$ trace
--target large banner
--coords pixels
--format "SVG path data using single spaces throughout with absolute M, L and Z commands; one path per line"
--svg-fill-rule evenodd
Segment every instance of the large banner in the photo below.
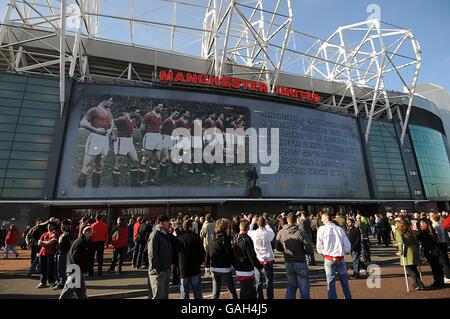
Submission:
M 321 111 L 265 101 L 211 94 L 162 89 L 79 84 L 75 87 L 64 147 L 57 191 L 57 198 L 159 198 L 246 197 L 252 183 L 253 171 L 258 174 L 257 185 L 261 188 L 264 198 L 313 198 L 360 199 L 369 198 L 369 194 L 361 147 L 361 143 L 355 119 Z M 192 136 L 175 136 L 179 129 Z M 208 161 L 207 154 L 214 158 L 215 162 Z M 250 137 L 241 136 L 241 131 Z M 253 139 L 251 132 L 256 134 Z

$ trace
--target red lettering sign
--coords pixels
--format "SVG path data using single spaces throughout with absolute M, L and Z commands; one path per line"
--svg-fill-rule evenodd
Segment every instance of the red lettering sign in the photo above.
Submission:
M 269 88 L 267 84 L 263 82 L 253 81 L 244 79 L 227 77 L 210 76 L 206 74 L 201 74 L 177 71 L 175 76 L 173 71 L 168 71 L 162 70 L 159 75 L 160 81 L 169 82 L 173 82 L 193 84 L 208 85 L 214 87 L 219 87 L 244 90 L 269 94 Z M 298 89 L 281 86 L 276 86 L 275 91 L 275 95 L 297 99 L 314 103 L 320 103 L 321 99 L 320 95 L 314 92 L 304 91 Z

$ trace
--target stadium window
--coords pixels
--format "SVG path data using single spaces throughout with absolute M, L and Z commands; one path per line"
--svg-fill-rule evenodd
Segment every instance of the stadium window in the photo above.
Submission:
M 17 91 L 13 91 L 0 89 L 0 97 L 1 99 L 5 98 L 16 99 L 22 99 L 23 95 L 23 92 Z
M 55 120 L 53 119 L 38 118 L 22 116 L 19 119 L 19 124 L 31 125 L 38 126 L 44 126 L 51 127 L 55 126 Z M 1 117 L 0 115 L 0 119 L 1 121 Z

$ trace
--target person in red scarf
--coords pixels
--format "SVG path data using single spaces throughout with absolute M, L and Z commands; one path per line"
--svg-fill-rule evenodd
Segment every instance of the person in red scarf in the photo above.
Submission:
M 9 252 L 11 251 L 15 254 L 16 258 L 20 255 L 19 254 L 16 249 L 16 245 L 19 237 L 19 232 L 14 224 L 11 224 L 10 229 L 7 233 L 5 241 L 4 259 L 8 259 Z
M 122 271 L 122 266 L 125 259 L 128 247 L 128 228 L 123 217 L 119 217 L 117 221 L 117 227 L 114 232 L 112 236 L 112 240 L 111 242 L 114 249 L 113 257 L 111 265 L 109 271 L 114 272 L 117 261 L 119 260 L 118 271 L 115 273 L 120 274 Z

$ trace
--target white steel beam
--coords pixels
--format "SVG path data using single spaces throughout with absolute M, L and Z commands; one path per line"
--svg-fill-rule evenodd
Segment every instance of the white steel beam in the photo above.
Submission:
M 65 52 L 66 40 L 65 35 L 66 29 L 65 31 L 66 25 L 66 0 L 61 0 L 61 11 L 60 34 L 60 69 L 59 80 L 60 90 L 59 94 L 60 108 L 60 115 L 63 115 L 65 100 Z

